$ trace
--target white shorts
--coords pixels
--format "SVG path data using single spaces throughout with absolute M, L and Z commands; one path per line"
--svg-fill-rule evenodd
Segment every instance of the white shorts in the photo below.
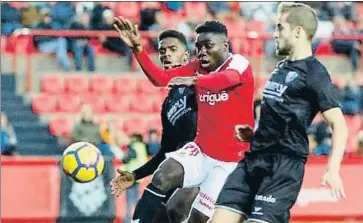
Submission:
M 190 142 L 177 151 L 166 154 L 167 158 L 172 158 L 179 162 L 184 167 L 184 176 L 183 187 L 199 187 L 200 191 L 192 207 L 209 217 L 213 216 L 214 205 L 223 186 L 228 176 L 236 167 L 238 163 L 232 162 L 225 162 L 214 159 L 202 153 L 200 149 L 196 143 Z

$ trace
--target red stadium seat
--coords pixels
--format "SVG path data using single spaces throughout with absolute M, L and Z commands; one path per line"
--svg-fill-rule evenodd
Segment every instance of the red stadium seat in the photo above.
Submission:
M 120 117 L 115 116 L 117 117 L 114 118 L 114 122 L 115 126 L 114 127 L 119 131 L 124 131 L 123 127 L 124 121 L 124 119 Z
M 206 2 L 185 2 L 184 5 L 184 11 L 186 12 L 186 16 L 190 18 L 190 17 L 194 18 L 192 17 L 196 18 L 197 21 L 203 21 L 207 15 L 208 10 Z
M 108 94 L 112 93 L 113 87 L 113 78 L 110 76 L 101 75 L 99 76 L 91 76 L 89 80 L 89 84 L 90 90 L 92 93 L 107 94 Z
M 120 15 L 133 21 L 137 23 L 139 22 L 140 12 L 139 2 L 116 2 L 116 4 L 114 10 L 114 11 L 116 15 Z
M 126 119 L 123 123 L 123 128 L 126 134 L 130 134 L 135 133 L 143 134 L 147 132 L 148 128 L 147 124 L 145 120 L 141 118 L 128 118 L 130 119 Z
M 34 96 L 32 100 L 32 110 L 33 112 L 38 114 L 51 113 L 56 111 L 56 107 L 57 103 L 56 96 L 55 96 L 48 94 L 37 94 L 39 95 Z
M 88 78 L 85 76 L 76 75 L 72 75 L 70 76 L 65 76 L 65 85 L 66 91 L 67 93 L 76 94 L 83 94 L 88 92 Z
M 7 51 L 7 37 L 3 35 L 1 37 L 1 53 L 6 53 Z
M 107 110 L 108 112 L 119 113 L 126 113 L 130 111 L 130 97 L 128 96 L 117 95 L 113 95 L 106 99 L 106 104 Z
M 64 116 L 62 117 L 56 117 L 51 120 L 49 124 L 49 129 L 51 134 L 55 136 L 64 136 L 62 137 L 68 136 L 72 133 L 73 120 L 71 116 Z
M 132 112 L 141 113 L 153 113 L 155 97 L 154 97 L 147 95 L 133 95 L 132 97 L 131 95 L 130 109 Z
M 66 95 L 59 95 L 58 97 L 59 111 L 62 112 L 72 113 L 76 113 L 80 112 L 82 100 L 81 100 L 80 96 L 76 95 L 64 94 Z
M 138 93 L 151 94 L 158 94 L 160 91 L 160 87 L 157 87 L 153 85 L 149 79 L 145 78 L 139 78 L 137 81 L 137 89 Z
M 322 41 L 318 46 L 315 53 L 317 55 L 330 55 L 334 54 L 334 51 L 330 42 L 325 40 L 322 40 Z
M 148 121 L 148 128 L 151 129 L 156 129 L 160 134 L 162 131 L 162 126 L 161 117 L 159 116 L 156 118 L 154 118 Z
M 136 92 L 137 87 L 135 77 L 134 77 L 130 75 L 124 75 L 120 76 L 114 77 L 114 93 L 117 94 L 132 94 Z
M 159 95 L 155 97 L 154 96 L 153 103 L 153 111 L 156 113 L 160 114 L 160 113 L 162 109 L 162 105 L 166 97 L 167 96 L 165 96 L 161 94 Z
M 63 76 L 59 75 L 46 75 L 41 78 L 41 91 L 45 93 L 56 94 L 64 93 L 64 90 L 65 88 Z
M 106 111 L 105 97 L 99 95 L 91 94 L 85 94 L 87 95 L 83 95 L 83 104 L 86 104 L 91 106 L 93 112 L 97 114 L 101 113 L 105 113 Z

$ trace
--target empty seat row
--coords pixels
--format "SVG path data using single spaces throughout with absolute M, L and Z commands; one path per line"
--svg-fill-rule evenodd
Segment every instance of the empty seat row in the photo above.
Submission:
M 137 77 L 130 75 L 113 76 L 101 75 L 88 76 L 80 75 L 46 75 L 41 78 L 41 91 L 45 93 L 58 94 L 64 93 L 81 94 L 88 92 L 96 93 L 101 94 L 120 94 L 137 93 L 156 94 L 161 92 L 165 93 L 166 89 L 160 87 L 156 87 L 146 78 Z
M 122 117 L 115 117 L 114 122 L 113 122 L 118 131 L 122 131 L 127 134 L 135 133 L 139 133 L 144 134 L 150 129 L 155 129 L 161 132 L 161 121 L 159 117 L 148 120 L 140 117 L 132 117 L 126 119 Z M 75 122 L 72 116 L 61 116 L 59 117 L 55 117 L 50 121 L 49 126 L 50 131 L 52 135 L 59 136 L 69 136 L 71 133 Z
M 78 95 L 72 95 L 68 94 L 56 95 L 41 93 L 33 97 L 32 104 L 32 109 L 34 113 L 41 114 L 47 114 L 56 112 L 71 113 L 78 113 L 81 109 L 82 104 L 87 104 L 91 106 L 94 113 L 103 113 L 107 112 L 112 113 L 127 113 L 131 112 L 138 113 L 160 113 L 161 107 L 164 97 L 160 96 L 138 95 L 114 95 L 102 96 L 94 94 Z

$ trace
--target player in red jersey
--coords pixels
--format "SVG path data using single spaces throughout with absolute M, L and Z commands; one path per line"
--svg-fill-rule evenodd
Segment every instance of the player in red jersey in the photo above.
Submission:
M 197 135 L 194 141 L 187 144 L 178 151 L 167 154 L 168 159 L 160 165 L 159 170 L 155 173 L 151 183 L 147 187 L 135 210 L 134 221 L 142 223 L 151 222 L 168 191 L 178 188 L 200 186 L 200 192 L 193 205 L 193 209 L 190 214 L 189 223 L 206 222 L 213 213 L 214 204 L 227 177 L 235 168 L 237 164 L 243 157 L 244 153 L 249 147 L 249 143 L 241 142 L 234 137 L 234 126 L 240 122 L 254 127 L 253 110 L 253 99 L 254 83 L 251 66 L 243 56 L 236 54 L 230 54 L 226 27 L 221 23 L 214 21 L 207 21 L 196 29 L 197 34 L 196 47 L 198 59 L 182 67 L 168 70 L 164 70 L 155 65 L 151 60 L 140 44 L 140 34 L 136 26 L 132 25 L 128 20 L 119 17 L 114 21 L 123 41 L 133 48 L 136 57 L 145 73 L 155 86 L 195 86 L 197 93 L 198 112 Z

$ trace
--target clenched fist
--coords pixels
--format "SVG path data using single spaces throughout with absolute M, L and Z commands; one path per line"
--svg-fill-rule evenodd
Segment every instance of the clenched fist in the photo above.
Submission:
M 254 134 L 254 130 L 248 125 L 236 125 L 235 128 L 235 134 L 236 138 L 242 142 L 252 142 Z

